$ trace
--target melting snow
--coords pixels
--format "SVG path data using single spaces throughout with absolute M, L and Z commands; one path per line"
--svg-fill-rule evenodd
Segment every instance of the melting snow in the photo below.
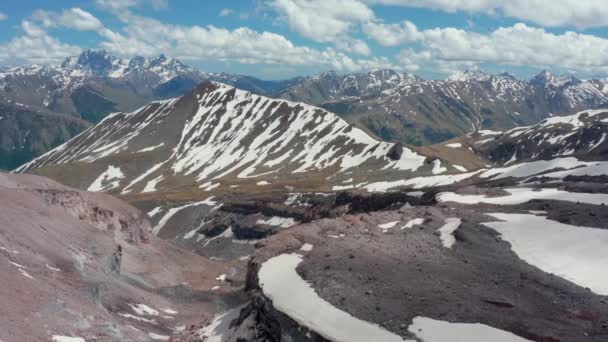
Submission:
M 456 241 L 453 234 L 458 228 L 462 222 L 460 218 L 448 218 L 444 221 L 447 222 L 440 228 L 438 230 L 440 234 L 440 239 L 444 247 L 448 248 L 452 248 Z
M 452 143 L 444 145 L 451 148 L 458 148 L 462 147 L 462 144 L 460 143 Z
M 52 341 L 55 342 L 86 342 L 84 338 L 78 337 L 74 337 L 57 335 L 53 335 L 52 337 Z
M 162 174 L 154 179 L 148 182 L 142 191 L 142 193 L 155 192 L 156 190 L 156 186 L 164 177 Z
M 136 152 L 140 153 L 143 152 L 147 152 L 152 151 L 163 146 L 164 144 L 164 142 L 158 145 L 145 148 L 142 149 Z
M 425 342 L 471 342 L 475 341 L 498 342 L 521 342 L 530 341 L 508 332 L 478 323 L 452 323 L 419 316 L 413 319 L 412 323 L 407 330 L 412 333 Z
M 367 342 L 372 341 L 395 342 L 404 342 L 401 337 L 388 331 L 377 325 L 356 318 L 332 305 L 318 296 L 310 285 L 296 273 L 296 268 L 302 260 L 302 256 L 297 254 L 284 254 L 270 259 L 262 264 L 258 274 L 260 285 L 265 295 L 273 302 L 273 306 L 293 319 L 300 324 L 313 330 L 323 337 L 332 341 L 341 342 Z
M 110 164 L 105 172 L 104 172 L 88 187 L 87 191 L 98 192 L 103 191 L 107 191 L 115 188 L 119 186 L 120 180 L 124 178 L 124 174 L 121 172 L 120 167 L 115 167 Z
M 302 245 L 300 249 L 301 251 L 308 252 L 312 250 L 313 249 L 313 245 L 308 243 L 306 243 Z
M 383 232 L 385 232 L 389 231 L 387 230 L 392 228 L 400 222 L 402 221 L 391 221 L 393 222 L 389 222 L 382 224 L 378 225 L 379 228 L 383 230 Z
M 283 228 L 287 228 L 297 224 L 298 222 L 293 219 L 294 218 L 284 217 L 274 216 L 266 220 L 260 219 L 256 220 L 256 224 L 262 224 L 266 225 L 277 226 Z
M 137 305 L 128 304 L 133 310 L 135 312 L 139 315 L 152 315 L 154 316 L 159 315 L 159 311 L 156 310 L 144 304 L 135 304 Z
M 167 222 L 177 213 L 182 210 L 190 207 L 197 206 L 202 204 L 209 205 L 214 205 L 217 203 L 212 200 L 213 196 L 199 202 L 190 203 L 179 207 L 169 209 L 165 215 L 161 218 L 157 224 L 153 229 L 153 234 L 157 235 Z
M 569 225 L 548 219 L 542 216 L 523 214 L 511 214 L 495 213 L 488 215 L 502 221 L 483 223 L 501 234 L 502 239 L 510 243 L 513 250 L 520 258 L 546 272 L 555 274 L 581 286 L 590 288 L 594 292 L 601 295 L 608 295 L 608 273 L 605 268 L 608 263 L 608 230 L 595 228 Z
M 420 225 L 424 223 L 424 219 L 422 218 L 416 218 L 409 221 L 402 227 L 401 228 L 402 230 L 411 228 L 417 225 Z
M 170 336 L 156 334 L 156 333 L 149 332 L 148 335 L 151 339 L 155 340 L 164 341 L 168 341 L 170 337 Z
M 143 317 L 141 317 L 128 313 L 118 313 L 118 315 L 129 319 L 133 319 L 139 321 L 152 324 L 156 324 L 156 320 L 152 319 L 148 319 Z
M 157 206 L 159 207 L 156 207 L 147 213 L 149 217 L 152 217 L 159 213 L 162 209 L 162 206 Z
M 440 175 L 424 177 L 419 177 L 394 181 L 386 181 L 371 183 L 362 187 L 371 192 L 383 192 L 398 187 L 412 187 L 418 189 L 429 187 L 453 184 L 471 177 L 477 174 L 484 170 L 477 170 L 479 171 L 452 175 Z
M 441 161 L 438 159 L 437 159 L 433 161 L 433 165 L 432 172 L 434 175 L 443 173 L 443 172 L 447 171 L 447 168 L 441 166 Z
M 579 202 L 600 205 L 603 203 L 608 205 L 608 194 L 575 193 L 551 188 L 538 189 L 530 188 L 512 188 L 503 190 L 509 194 L 504 196 L 470 195 L 457 194 L 452 192 L 447 192 L 439 193 L 436 198 L 440 202 L 454 202 L 466 204 L 473 204 L 482 203 L 504 205 L 512 205 L 524 203 L 534 199 L 558 200 L 574 202 Z

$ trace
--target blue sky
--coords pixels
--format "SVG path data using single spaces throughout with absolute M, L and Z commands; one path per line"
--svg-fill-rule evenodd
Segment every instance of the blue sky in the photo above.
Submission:
M 507 71 L 525 79 L 545 68 L 558 73 L 569 73 L 585 78 L 608 76 L 608 3 L 604 0 L 580 0 L 576 4 L 568 0 L 553 0 L 550 7 L 545 0 L 251 0 L 218 1 L 208 0 L 93 0 L 78 1 L 8 0 L 0 3 L 0 65 L 8 66 L 29 63 L 55 63 L 84 49 L 105 49 L 115 55 L 126 58 L 136 55 L 152 56 L 162 53 L 204 70 L 246 74 L 268 79 L 279 79 L 331 70 L 342 72 L 361 72 L 382 68 L 392 68 L 402 72 L 411 72 L 426 78 L 442 78 L 458 70 L 479 68 L 493 72 Z

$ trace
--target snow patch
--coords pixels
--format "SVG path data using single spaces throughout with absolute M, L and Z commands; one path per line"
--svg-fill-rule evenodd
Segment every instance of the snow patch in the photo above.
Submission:
M 550 188 L 542 188 L 538 189 L 530 188 L 507 188 L 503 190 L 509 194 L 502 196 L 494 196 L 490 197 L 486 195 L 465 195 L 452 192 L 447 192 L 439 193 L 436 197 L 438 202 L 454 202 L 466 204 L 476 204 L 481 203 L 503 205 L 513 205 L 525 203 L 531 200 L 535 199 L 556 200 L 585 203 L 599 205 L 603 204 L 608 204 L 608 194 L 576 193 Z
M 87 191 L 96 192 L 107 191 L 116 188 L 120 185 L 120 180 L 124 178 L 124 175 L 119 167 L 115 167 L 111 165 L 109 165 L 106 171 L 101 174 L 87 189 Z
M 448 218 L 444 221 L 446 222 L 441 228 L 437 229 L 440 234 L 440 239 L 444 247 L 448 248 L 452 248 L 456 241 L 453 234 L 458 228 L 462 222 L 460 218 Z
M 529 341 L 514 334 L 479 323 L 453 323 L 419 316 L 414 318 L 412 323 L 407 330 L 414 334 L 420 339 L 425 342 L 471 342 L 475 341 L 508 342 L 524 342 Z
M 420 225 L 424 223 L 424 219 L 422 218 L 416 218 L 409 221 L 402 227 L 401 226 L 401 230 L 405 229 L 409 229 L 417 225 Z
M 356 318 L 332 305 L 318 296 L 310 285 L 296 272 L 296 267 L 302 262 L 302 256 L 298 254 L 283 254 L 272 258 L 263 263 L 258 273 L 260 285 L 265 295 L 272 301 L 275 308 L 289 316 L 300 324 L 313 330 L 323 337 L 332 341 L 341 342 L 367 342 L 372 341 L 395 342 L 405 341 L 399 336 L 386 330 L 379 326 Z
M 608 263 L 608 230 L 588 227 L 568 225 L 539 216 L 526 214 L 514 214 L 495 213 L 487 215 L 502 221 L 482 223 L 501 234 L 501 238 L 510 243 L 513 250 L 520 258 L 546 272 L 557 275 L 583 287 L 588 287 L 594 292 L 601 295 L 608 295 L 608 273 L 605 268 Z

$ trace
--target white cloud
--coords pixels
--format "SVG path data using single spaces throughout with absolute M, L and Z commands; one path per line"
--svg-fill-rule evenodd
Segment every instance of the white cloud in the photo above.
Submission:
M 279 17 L 287 23 L 291 29 L 303 36 L 318 42 L 333 42 L 346 36 L 356 23 L 366 22 L 374 19 L 374 13 L 364 4 L 357 0 L 272 0 L 270 4 L 279 15 Z
M 0 12 L 0 21 L 3 21 L 8 19 L 8 15 L 4 14 L 6 13 Z
M 82 31 L 98 30 L 103 28 L 102 24 L 94 15 L 79 8 L 72 8 L 59 12 L 55 12 L 40 10 L 35 11 L 32 16 L 32 19 L 40 22 L 45 28 L 58 27 L 62 27 Z
M 574 32 L 566 32 L 562 34 L 553 34 L 541 28 L 534 28 L 522 23 L 507 27 L 501 27 L 487 35 L 453 28 L 440 28 L 421 31 L 419 42 L 422 48 L 416 52 L 410 48 L 404 49 L 399 56 L 399 60 L 406 70 L 415 70 L 423 68 L 439 70 L 445 72 L 478 64 L 489 63 L 503 65 L 530 66 L 540 68 L 562 69 L 575 73 L 608 73 L 608 39 Z
M 573 32 L 566 32 L 560 35 L 550 33 L 540 28 L 536 28 L 520 23 L 513 26 L 500 28 L 488 35 L 484 35 L 451 28 L 430 30 L 425 32 L 425 46 L 436 56 L 445 60 L 463 60 L 544 67 L 555 66 L 573 70 L 608 69 L 608 40 L 599 37 Z
M 505 16 L 525 20 L 548 27 L 573 26 L 578 28 L 599 27 L 608 26 L 608 5 L 606 0 L 513 0 L 506 1 L 487 0 L 361 0 L 369 4 L 379 4 L 429 8 L 449 12 L 463 11 L 467 12 L 491 14 L 501 14 Z
M 221 10 L 219 14 L 220 17 L 230 16 L 230 15 L 234 14 L 234 10 L 227 8 L 225 8 Z
M 166 24 L 151 18 L 125 13 L 120 17 L 126 25 L 122 32 L 114 32 L 107 29 L 100 33 L 105 37 L 101 47 L 115 54 L 123 56 L 142 55 L 147 56 L 165 53 L 184 60 L 215 60 L 248 64 L 267 64 L 293 66 L 323 66 L 343 71 L 357 71 L 366 69 L 369 65 L 381 65 L 386 66 L 390 63 L 385 59 L 375 58 L 365 60 L 353 59 L 340 52 L 330 48 L 319 50 L 304 46 L 297 46 L 283 36 L 275 33 L 267 32 L 258 32 L 246 27 L 230 30 L 213 26 L 187 26 Z M 365 52 L 366 45 L 362 42 L 351 41 L 351 48 Z
M 48 34 L 41 28 L 28 20 L 24 20 L 21 25 L 24 35 L 15 38 L 4 44 L 0 44 L 0 61 L 5 63 L 9 62 L 18 63 L 39 63 L 43 64 L 59 62 L 65 58 L 79 53 L 81 49 L 78 47 L 63 43 Z
M 340 39 L 335 42 L 336 47 L 344 51 L 359 55 L 369 56 L 371 53 L 371 51 L 367 44 L 364 41 L 347 37 L 345 37 Z
M 363 26 L 363 30 L 368 36 L 384 46 L 395 46 L 414 42 L 422 37 L 416 26 L 411 21 L 404 21 L 399 24 L 386 24 L 374 22 L 369 22 Z

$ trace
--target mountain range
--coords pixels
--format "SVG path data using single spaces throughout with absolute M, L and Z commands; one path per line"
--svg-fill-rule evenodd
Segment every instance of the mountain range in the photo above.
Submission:
M 334 73 L 325 73 L 283 91 L 278 96 L 292 100 L 302 101 L 323 107 L 384 140 L 420 145 L 435 143 L 482 129 L 504 129 L 533 124 L 545 118 L 608 105 L 608 83 L 604 80 L 582 81 L 570 76 L 557 77 L 545 71 L 528 81 L 519 80 L 506 73 L 496 75 L 474 70 L 454 74 L 445 80 L 423 80 L 413 75 L 401 75 L 389 71 L 358 75 L 338 75 Z
M 0 175 L 5 204 L 0 210 L 7 224 L 0 226 L 0 256 L 10 261 L 0 265 L 9 276 L 0 281 L 30 312 L 52 311 L 55 315 L 35 315 L 35 329 L 1 322 L 0 327 L 16 336 L 71 336 L 81 342 L 103 336 L 110 341 L 276 341 L 446 341 L 603 341 L 608 334 L 606 299 L 608 280 L 602 271 L 608 261 L 606 228 L 608 195 L 608 109 L 585 110 L 502 131 L 483 129 L 437 144 L 420 147 L 379 140 L 322 107 L 259 95 L 218 82 L 206 81 L 179 98 L 155 101 L 131 112 L 115 112 L 73 138 L 14 171 L 39 175 Z M 87 312 L 91 324 L 85 325 L 58 312 Z M 13 305 L 0 309 L 14 323 L 24 315 Z M 61 288 L 60 306 L 50 294 Z M 128 201 L 134 208 L 108 195 Z M 65 187 L 45 177 L 73 186 Z M 34 306 L 32 296 L 43 302 Z
M 0 159 L 0 169 L 10 169 L 66 141 L 92 124 L 97 123 L 111 112 L 135 110 L 153 100 L 170 98 L 183 95 L 204 80 L 216 80 L 261 93 L 269 93 L 288 86 L 299 79 L 280 81 L 264 81 L 252 77 L 217 73 L 205 73 L 185 65 L 179 61 L 162 55 L 152 58 L 137 57 L 127 60 L 112 56 L 104 51 L 85 50 L 79 56 L 67 58 L 61 65 L 30 65 L 1 69 L 0 74 L 0 105 L 11 109 L 0 112 L 0 153 L 7 158 Z M 25 124 L 41 117 L 46 117 L 33 125 Z
M 280 81 L 265 81 L 253 77 L 221 73 L 205 73 L 163 55 L 151 58 L 135 57 L 129 60 L 114 57 L 103 51 L 86 51 L 78 56 L 68 58 L 58 66 L 30 65 L 3 69 L 0 73 L 0 103 L 3 107 L 0 122 L 0 152 L 4 157 L 0 163 L 0 168 L 11 169 L 45 152 L 99 121 L 110 113 L 132 111 L 154 100 L 173 98 L 187 93 L 204 80 L 216 81 L 258 94 L 322 107 L 378 139 L 420 146 L 436 143 L 481 129 L 506 129 L 533 124 L 545 118 L 572 113 L 581 110 L 600 107 L 608 103 L 608 83 L 604 80 L 582 81 L 570 76 L 555 76 L 545 71 L 526 82 L 507 74 L 492 75 L 475 69 L 455 74 L 444 80 L 424 80 L 412 74 L 403 74 L 388 69 L 356 74 L 323 73 L 313 77 L 302 77 Z M 49 117 L 45 121 L 34 118 Z

